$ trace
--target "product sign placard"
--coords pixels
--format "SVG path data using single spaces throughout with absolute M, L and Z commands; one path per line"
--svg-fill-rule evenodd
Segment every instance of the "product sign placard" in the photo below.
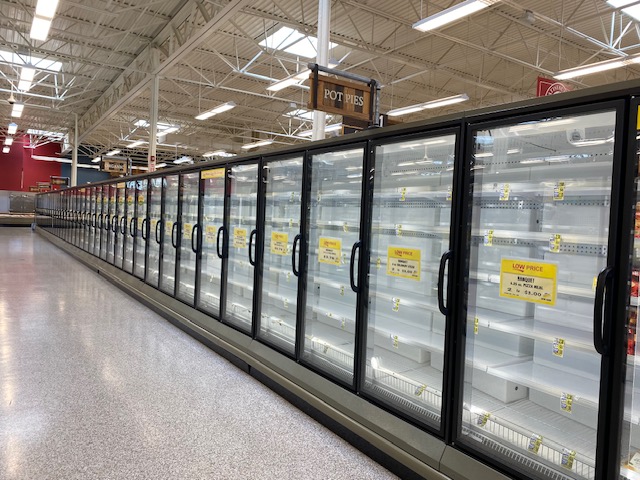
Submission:
M 133 205 L 134 201 L 134 196 L 132 195 L 128 195 L 127 198 L 127 204 L 129 205 Z
M 278 255 L 288 255 L 288 234 L 281 232 L 272 232 L 271 236 L 271 240 L 270 253 Z
M 142 231 L 143 229 L 143 225 L 144 219 L 139 217 L 137 220 L 138 230 L 138 231 Z
M 247 243 L 247 230 L 242 228 L 234 228 L 233 233 L 233 248 L 245 248 Z
M 209 225 L 205 227 L 205 242 L 209 244 L 213 244 L 216 240 L 217 230 L 215 226 L 213 226 Z
M 192 233 L 193 225 L 189 223 L 185 223 L 183 229 L 183 235 L 186 240 L 191 240 L 192 236 Z
M 527 301 L 552 306 L 556 304 L 557 288 L 557 265 L 552 263 L 539 262 L 535 262 L 524 260 L 503 258 L 501 262 L 500 279 L 500 296 L 513 299 Z
M 139 194 L 138 197 L 138 204 L 144 204 L 145 202 L 145 195 L 143 194 Z
M 331 265 L 340 265 L 342 256 L 341 239 L 325 237 L 320 237 L 318 251 L 318 262 Z
M 170 235 L 172 234 L 173 226 L 173 222 L 169 221 L 168 220 L 165 224 L 165 233 L 166 235 Z
M 411 280 L 420 281 L 421 269 L 421 251 L 418 249 L 412 249 L 400 247 L 388 246 L 387 275 Z
M 205 170 L 201 172 L 201 178 L 203 179 L 224 178 L 225 170 L 224 168 L 216 168 L 218 169 Z

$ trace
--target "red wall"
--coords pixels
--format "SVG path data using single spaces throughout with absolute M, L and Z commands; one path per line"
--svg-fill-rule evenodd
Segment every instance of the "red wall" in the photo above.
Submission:
M 28 191 L 30 186 L 35 186 L 37 182 L 50 182 L 50 176 L 60 176 L 61 172 L 61 164 L 56 162 L 42 161 L 32 159 L 32 155 L 41 155 L 53 157 L 57 157 L 60 150 L 60 144 L 56 143 L 50 143 L 34 149 L 23 147 L 23 142 L 29 142 L 29 136 L 16 136 L 9 153 L 6 154 L 0 153 L 0 190 Z

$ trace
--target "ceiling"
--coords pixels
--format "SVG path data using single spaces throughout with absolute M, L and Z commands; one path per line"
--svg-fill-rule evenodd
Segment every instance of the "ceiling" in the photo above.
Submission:
M 154 75 L 159 77 L 159 122 L 179 128 L 177 132 L 160 137 L 157 162 L 171 162 L 185 155 L 199 161 L 204 153 L 220 149 L 241 154 L 241 145 L 263 138 L 275 141 L 264 150 L 310 140 L 299 135 L 312 127 L 308 120 L 285 115 L 296 109 L 305 109 L 309 92 L 304 84 L 273 92 L 266 89 L 271 83 L 303 70 L 314 60 L 265 46 L 265 38 L 285 26 L 314 37 L 318 21 L 318 1 L 307 0 L 60 0 L 47 41 L 32 40 L 29 35 L 37 0 L 0 0 L 0 51 L 12 52 L 32 63 L 35 57 L 62 63 L 59 73 L 38 69 L 29 92 L 16 91 L 21 68 L 0 55 L 0 136 L 5 136 L 11 113 L 10 94 L 25 106 L 18 128 L 73 134 L 77 118 L 81 154 L 92 157 L 117 148 L 138 162 L 146 162 L 148 144 L 127 148 L 134 140 L 149 141 L 148 121 Z M 636 20 L 602 0 L 503 0 L 458 22 L 425 34 L 411 27 L 416 21 L 455 5 L 460 0 L 332 0 L 330 23 L 331 59 L 339 61 L 337 69 L 377 80 L 381 85 L 380 112 L 463 93 L 469 96 L 468 102 L 401 117 L 404 122 L 454 112 L 535 97 L 537 76 L 550 77 L 560 70 L 640 53 L 640 31 Z M 576 89 L 640 77 L 640 64 L 566 81 Z M 232 100 L 237 107 L 203 121 L 195 120 L 195 115 Z M 49 134 L 32 134 L 32 145 L 53 140 Z M 328 123 L 340 122 L 340 117 L 329 117 Z

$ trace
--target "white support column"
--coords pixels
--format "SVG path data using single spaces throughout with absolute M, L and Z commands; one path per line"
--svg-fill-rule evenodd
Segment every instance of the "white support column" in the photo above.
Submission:
M 326 67 L 328 65 L 329 47 L 331 4 L 330 0 L 318 0 L 318 21 L 317 36 L 318 40 L 317 45 L 317 56 L 316 61 L 318 65 Z M 314 114 L 312 140 L 317 140 L 324 139 L 325 135 L 326 112 L 315 111 Z
M 77 174 L 79 138 L 78 131 L 78 116 L 76 112 L 74 115 L 74 136 L 72 148 L 72 153 L 71 176 L 70 183 L 72 187 L 77 186 Z
M 148 171 L 152 172 L 156 170 L 156 154 L 157 132 L 158 110 L 159 75 L 154 75 L 151 87 L 151 106 L 149 123 L 150 123 L 149 129 L 150 133 L 149 141 L 148 162 Z

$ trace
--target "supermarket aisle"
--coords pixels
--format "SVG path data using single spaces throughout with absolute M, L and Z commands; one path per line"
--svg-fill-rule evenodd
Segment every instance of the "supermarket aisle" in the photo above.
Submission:
M 0 387 L 0 479 L 145 479 L 387 479 L 396 477 L 250 377 L 34 233 L 25 228 L 0 228 Z

